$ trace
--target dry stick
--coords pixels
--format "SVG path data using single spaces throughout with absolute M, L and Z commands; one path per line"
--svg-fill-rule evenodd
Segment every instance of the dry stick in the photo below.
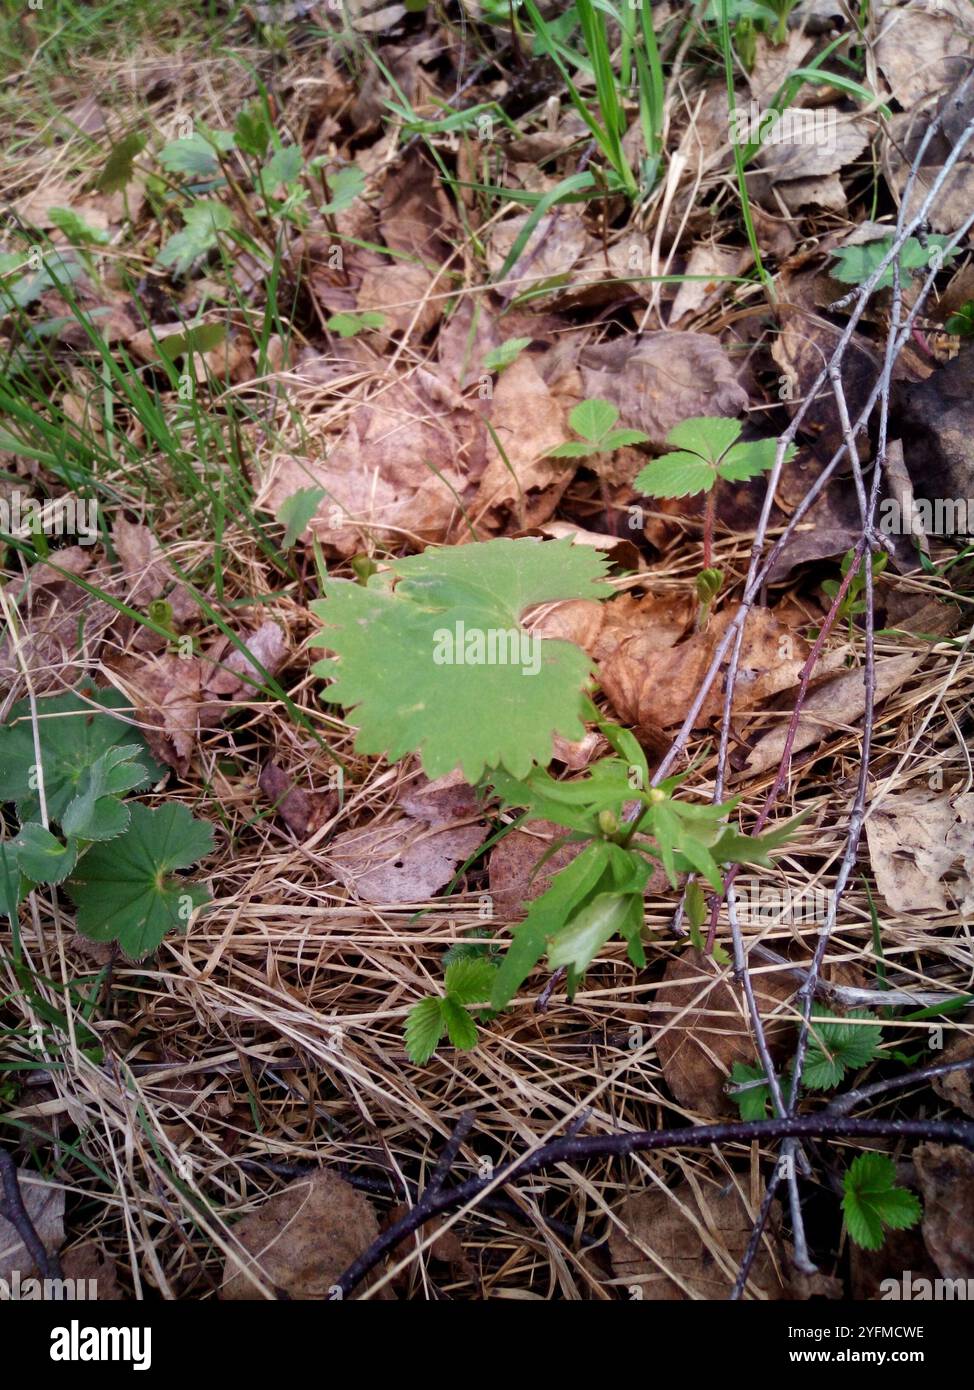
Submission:
M 974 1125 L 965 1122 L 861 1119 L 824 1112 L 813 1115 L 783 1117 L 751 1123 L 733 1122 L 655 1131 L 637 1131 L 619 1134 L 563 1138 L 551 1141 L 506 1165 L 489 1177 L 474 1177 L 457 1187 L 442 1190 L 431 1196 L 428 1188 L 414 1208 L 377 1238 L 370 1247 L 343 1272 L 333 1288 L 343 1298 L 391 1251 L 437 1214 L 473 1200 L 486 1186 L 507 1185 L 516 1178 L 559 1163 L 576 1163 L 593 1158 L 620 1157 L 667 1148 L 694 1148 L 733 1143 L 748 1144 L 791 1137 L 820 1138 L 909 1138 L 957 1144 L 974 1150 Z
M 5 1150 L 0 1149 L 0 1183 L 4 1194 L 0 1204 L 0 1215 L 13 1226 L 43 1279 L 63 1279 L 63 1274 L 57 1252 L 48 1253 L 25 1206 L 20 1186 L 18 1171 L 11 1155 Z
M 905 1089 L 915 1084 L 925 1083 L 946 1075 L 961 1071 L 974 1071 L 974 1056 L 960 1061 L 935 1065 L 906 1074 L 880 1080 L 863 1087 L 849 1091 L 829 1104 L 826 1108 L 827 1112 L 833 1114 L 845 1114 L 856 1106 L 881 1094 L 894 1090 Z

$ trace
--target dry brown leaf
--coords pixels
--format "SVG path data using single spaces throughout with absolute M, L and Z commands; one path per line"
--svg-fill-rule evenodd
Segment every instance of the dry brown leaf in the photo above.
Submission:
M 689 277 L 713 277 L 714 283 L 699 279 L 689 279 L 680 284 L 670 311 L 669 324 L 673 329 L 684 319 L 709 309 L 725 295 L 732 286 L 722 277 L 739 276 L 751 260 L 751 252 L 738 248 L 720 246 L 712 242 L 700 242 L 693 247 L 683 274 Z
M 974 792 L 955 797 L 929 796 L 911 792 L 889 797 L 867 815 L 866 829 L 870 855 L 878 889 L 892 912 L 945 912 L 953 908 L 965 916 L 974 910 Z
M 149 528 L 141 523 L 132 523 L 118 515 L 112 528 L 112 544 L 117 556 L 122 573 L 128 582 L 127 601 L 130 605 L 143 607 L 163 593 L 168 575 L 168 570 L 161 557 L 161 549 Z
M 805 700 L 793 744 L 793 753 L 797 753 L 814 744 L 824 742 L 832 733 L 856 728 L 865 708 L 865 692 L 862 669 L 847 672 L 831 680 L 811 693 Z M 778 764 L 784 752 L 788 719 L 783 719 L 779 726 L 760 738 L 743 764 L 742 776 L 752 776 Z M 886 699 L 908 680 L 924 659 L 922 654 L 889 658 L 876 663 L 876 702 Z
M 571 437 L 564 400 L 545 381 L 532 358 L 523 353 L 500 376 L 493 392 L 490 419 L 504 456 L 492 439 L 487 448 L 487 463 L 473 507 L 475 521 L 486 513 L 513 513 L 521 530 L 547 522 L 574 473 L 569 461 L 544 457 L 549 450 Z
M 231 1253 L 225 1261 L 219 1298 L 230 1301 L 253 1300 L 262 1296 L 240 1268 L 249 1268 L 266 1284 L 296 1300 L 326 1300 L 343 1270 L 369 1247 L 380 1232 L 371 1204 L 347 1182 L 324 1170 L 307 1179 L 301 1177 L 236 1222 L 231 1229 Z M 387 1287 L 375 1296 L 384 1299 L 393 1298 Z
M 252 682 L 257 682 L 258 687 L 263 685 L 264 678 L 255 662 L 259 662 L 272 678 L 280 671 L 288 657 L 288 646 L 284 632 L 276 622 L 265 620 L 255 632 L 242 632 L 238 635 L 252 657 L 253 661 L 225 638 L 219 640 L 220 655 L 212 649 L 207 655 L 207 660 L 221 663 L 206 680 L 206 693 L 235 698 L 251 698 L 257 693 Z
M 310 793 L 295 784 L 295 779 L 273 762 L 268 762 L 262 767 L 258 780 L 258 785 L 262 795 L 274 804 L 276 812 L 290 829 L 301 839 L 314 833 L 337 811 L 338 797 L 336 792 Z
M 197 657 L 182 657 L 168 652 L 157 656 L 145 658 L 124 656 L 113 661 L 111 669 L 121 679 L 125 693 L 132 696 L 139 725 L 155 757 L 173 767 L 183 776 L 188 771 L 201 725 L 212 725 L 223 714 L 222 709 L 214 716 L 214 705 L 203 702 L 201 688 L 204 667 Z
M 568 281 L 574 268 L 595 244 L 585 229 L 580 212 L 573 207 L 542 215 L 502 286 L 519 295 L 551 280 L 558 286 Z M 497 277 L 517 239 L 521 235 L 530 214 L 517 214 L 498 223 L 492 230 L 487 249 L 487 264 L 492 276 Z
M 118 1280 L 118 1270 L 115 1261 L 103 1254 L 94 1242 L 88 1241 L 71 1249 L 61 1256 L 61 1267 L 66 1280 L 91 1282 L 97 1287 L 97 1301 L 122 1301 L 128 1299 Z
M 608 400 L 619 408 L 621 425 L 644 431 L 654 448 L 664 448 L 666 433 L 684 419 L 709 415 L 736 416 L 747 406 L 747 394 L 739 384 L 734 367 L 717 339 L 702 333 L 666 331 L 625 338 L 583 348 L 579 358 L 585 397 Z
M 974 1068 L 947 1073 L 932 1080 L 933 1089 L 947 1102 L 974 1119 Z M 938 1057 L 939 1064 L 947 1065 L 964 1061 L 974 1061 L 974 1036 L 961 1034 Z
M 754 61 L 747 75 L 747 80 L 751 95 L 761 110 L 768 108 L 782 86 L 795 69 L 801 67 L 814 42 L 811 36 L 799 29 L 791 29 L 783 43 L 773 42 L 766 34 L 757 34 L 754 48 Z
M 387 824 L 347 831 L 335 837 L 328 848 L 327 859 L 343 883 L 358 900 L 384 904 L 424 902 L 452 880 L 459 864 L 471 856 L 484 838 L 483 826 L 475 825 L 432 828 L 408 816 Z
M 870 127 L 866 121 L 856 116 L 843 114 L 835 107 L 822 108 L 790 107 L 784 109 L 771 136 L 766 137 L 755 158 L 756 166 L 776 184 L 782 181 L 825 177 L 834 174 L 860 157 L 869 143 Z
M 754 1038 L 748 1024 L 742 991 L 729 984 L 712 960 L 693 948 L 668 962 L 654 1012 L 660 1028 L 655 1043 L 665 1081 L 678 1103 L 692 1112 L 710 1117 L 737 1113 L 735 1103 L 724 1091 L 735 1062 L 753 1063 L 756 1054 Z M 755 993 L 773 1055 L 793 1032 L 793 1011 L 779 1007 L 793 996 L 799 984 L 787 970 L 762 972 L 754 977 Z
M 353 412 L 343 439 L 321 461 L 276 455 L 263 480 L 255 505 L 274 514 L 294 492 L 318 485 L 326 494 L 310 523 L 309 532 L 319 538 L 328 553 L 348 557 L 376 543 L 400 546 L 404 539 L 417 545 L 444 541 L 458 514 L 457 496 L 465 497 L 469 470 L 477 473 L 483 449 L 483 425 L 477 412 L 445 409 L 433 402 L 418 383 L 399 382 Z
M 570 863 L 583 847 L 580 843 L 560 844 L 568 834 L 564 828 L 546 820 L 536 820 L 519 829 L 508 832 L 492 849 L 489 864 L 489 886 L 495 912 L 502 922 L 522 915 L 527 904 L 547 891 L 555 874 Z M 552 844 L 558 844 L 558 848 L 548 855 Z M 542 865 L 538 863 L 547 854 Z
M 953 1279 L 974 1279 L 974 1154 L 959 1145 L 944 1146 L 930 1143 L 917 1146 L 912 1155 L 924 1208 L 921 1228 L 927 1249 L 943 1277 Z
M 415 820 L 436 826 L 469 818 L 482 811 L 476 792 L 465 780 L 461 771 L 457 769 L 435 780 L 430 780 L 419 769 L 419 764 L 414 763 L 415 771 L 407 784 L 399 793 L 396 804 Z
M 951 361 L 937 368 L 925 381 L 899 384 L 895 396 L 898 424 L 902 437 L 905 463 L 917 498 L 941 503 L 931 509 L 931 535 L 969 534 L 974 524 L 970 503 L 962 508 L 942 506 L 944 500 L 974 498 L 974 394 L 971 389 L 974 349 L 966 347 Z
M 650 1188 L 628 1197 L 618 1214 L 629 1236 L 613 1224 L 608 1241 L 614 1276 L 641 1301 L 680 1301 L 686 1299 L 726 1299 L 732 1288 L 753 1229 L 756 1210 L 749 1210 L 737 1189 L 725 1190 L 684 1181 L 672 1190 Z M 790 1277 L 789 1245 L 777 1238 L 761 1241 L 750 1275 L 749 1288 L 772 1298 L 841 1297 L 841 1284 L 820 1273 L 810 1278 Z M 769 1227 L 776 1238 L 781 1208 L 774 1202 Z
M 554 638 L 572 642 L 593 656 L 597 647 L 604 617 L 604 605 L 594 600 L 577 599 L 561 601 L 546 605 L 534 615 L 530 623 L 531 630 L 535 635 L 549 639 Z
M 960 80 L 964 74 L 974 38 L 970 7 L 961 0 L 938 0 L 934 9 L 880 3 L 881 27 L 873 45 L 876 61 L 889 86 L 892 97 L 907 111 Z
M 408 262 L 397 261 L 365 270 L 357 295 L 356 308 L 362 312 L 377 312 L 384 315 L 383 332 L 410 333 L 411 337 L 422 338 L 438 320 L 442 307 L 442 299 L 435 298 L 434 277 L 424 266 Z
M 64 1223 L 65 1195 L 63 1188 L 42 1181 L 35 1172 L 18 1168 L 19 1186 L 27 1213 L 45 1250 L 50 1253 L 58 1251 L 64 1240 Z M 9 1285 L 14 1275 L 18 1273 L 21 1280 L 35 1276 L 39 1273 L 31 1256 L 13 1225 L 0 1215 L 0 1280 Z
M 8 597 L 17 607 L 21 616 L 20 653 L 32 672 L 32 682 L 36 691 L 61 690 L 73 684 L 98 655 L 102 638 L 117 616 L 114 609 L 100 599 L 94 599 L 68 576 L 75 575 L 89 583 L 110 592 L 113 580 L 103 560 L 95 558 L 90 547 L 73 546 L 61 548 L 51 555 L 50 563 L 40 562 L 31 567 L 26 587 L 21 579 L 8 585 Z M 21 670 L 9 633 L 0 638 L 0 681 L 11 681 Z
M 646 651 L 661 651 L 671 648 L 684 637 L 692 625 L 698 606 L 693 596 L 685 591 L 664 591 L 637 595 L 625 593 L 600 606 L 603 617 L 594 654 L 603 663 L 627 638 L 641 637 Z
M 913 184 L 906 216 L 912 219 L 929 195 L 956 143 L 961 130 L 974 116 L 974 97 L 969 94 L 958 110 L 949 108 L 943 127 L 927 144 Z M 929 108 L 919 108 L 911 113 L 894 116 L 890 125 L 890 138 L 883 146 L 886 179 L 900 200 L 904 191 L 921 144 L 926 138 L 932 113 Z M 940 188 L 927 216 L 930 225 L 937 233 L 950 234 L 956 232 L 968 219 L 974 200 L 974 157 L 969 142 Z

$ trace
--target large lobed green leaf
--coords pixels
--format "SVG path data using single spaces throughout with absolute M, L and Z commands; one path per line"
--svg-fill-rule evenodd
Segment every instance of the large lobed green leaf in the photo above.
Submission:
M 355 712 L 358 751 L 396 758 L 418 751 L 427 774 L 434 778 L 461 767 L 469 782 L 479 781 L 486 768 L 502 767 L 515 776 L 525 776 L 534 763 L 548 763 L 555 732 L 571 740 L 583 736 L 584 688 L 591 670 L 587 655 L 568 641 L 538 639 L 523 648 L 524 661 L 471 661 L 463 642 L 464 661 L 450 660 L 449 642 L 462 623 L 464 634 L 510 633 L 528 639 L 520 620 L 526 609 L 551 600 L 608 597 L 612 588 L 602 581 L 608 563 L 591 549 L 573 546 L 569 541 L 500 540 L 428 551 L 393 563 L 391 576 L 375 576 L 366 587 L 342 579 L 325 583 L 326 598 L 311 605 L 326 628 L 314 644 L 334 650 L 338 659 L 317 663 L 315 673 L 335 679 L 327 697 Z

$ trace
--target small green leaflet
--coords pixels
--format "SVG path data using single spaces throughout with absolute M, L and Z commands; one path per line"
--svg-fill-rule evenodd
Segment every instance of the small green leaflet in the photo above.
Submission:
M 360 332 L 381 328 L 385 322 L 385 315 L 375 311 L 363 311 L 359 313 L 340 312 L 333 315 L 326 321 L 326 327 L 343 338 L 349 338 L 357 336 Z
M 257 159 L 263 159 L 268 149 L 271 137 L 271 129 L 266 117 L 262 103 L 256 102 L 249 107 L 243 109 L 239 112 L 235 123 L 234 134 L 237 148 Z
M 300 147 L 293 145 L 276 150 L 263 168 L 261 178 L 266 192 L 273 192 L 283 184 L 288 185 L 297 181 L 304 167 L 304 157 Z
M 634 486 L 646 495 L 671 498 L 678 498 L 710 491 L 719 479 L 727 481 L 746 481 L 773 467 L 778 445 L 775 439 L 735 443 L 743 428 L 738 420 L 719 417 L 699 417 L 680 422 L 668 433 L 666 442 L 675 446 L 676 450 L 652 461 L 638 474 Z M 796 450 L 793 443 L 786 448 L 785 462 L 794 457 Z
M 202 200 L 193 204 L 186 210 L 184 229 L 169 238 L 156 257 L 156 264 L 172 267 L 176 274 L 184 274 L 199 257 L 217 247 L 219 232 L 229 230 L 234 224 L 233 214 L 221 202 Z
M 847 1070 L 859 1071 L 877 1056 L 882 1037 L 872 1014 L 865 1010 L 853 1011 L 842 1017 L 821 1008 L 810 1022 L 809 1042 L 802 1078 L 803 1085 L 811 1090 L 829 1090 L 839 1085 Z M 856 1024 L 855 1020 L 863 1020 L 861 1025 Z
M 283 543 L 285 548 L 290 549 L 305 530 L 316 513 L 319 505 L 326 494 L 325 488 L 311 486 L 297 491 L 286 498 L 281 504 L 276 514 L 276 520 L 286 527 Z
M 13 918 L 19 903 L 29 890 L 29 885 L 21 873 L 17 860 L 16 850 L 12 841 L 3 839 L 0 843 L 0 915 Z
M 887 1154 L 864 1152 L 856 1157 L 844 1175 L 843 1213 L 850 1237 L 859 1247 L 875 1251 L 883 1245 L 885 1229 L 902 1230 L 915 1226 L 921 1220 L 922 1210 L 918 1197 L 896 1184 L 896 1169 L 893 1160 Z
M 585 457 L 591 455 L 611 452 L 625 445 L 646 442 L 647 436 L 638 430 L 614 428 L 619 415 L 618 407 L 599 398 L 581 401 L 569 414 L 569 424 L 582 439 L 563 443 L 548 451 L 548 457 Z
M 159 162 L 170 173 L 188 175 L 195 180 L 212 180 L 219 172 L 218 150 L 222 155 L 234 149 L 234 136 L 228 131 L 207 131 L 205 136 L 199 132 L 166 144 L 159 154 Z
M 156 948 L 170 929 L 185 928 L 194 908 L 209 900 L 205 888 L 190 883 L 173 871 L 190 867 L 212 850 L 213 830 L 208 824 L 195 820 L 184 805 L 174 803 L 154 810 L 140 804 L 132 805 L 130 829 L 109 843 L 93 845 L 82 858 L 66 886 L 77 907 L 77 930 L 94 941 L 117 941 L 128 958 L 139 961 Z
M 445 994 L 420 1000 L 409 1012 L 405 1029 L 405 1042 L 407 1053 L 413 1062 L 422 1065 L 431 1057 L 445 1032 L 457 1049 L 468 1050 L 477 1044 L 477 1025 L 467 1008 L 472 1005 L 482 1004 L 489 998 L 496 967 L 491 959 L 466 957 L 452 962 L 447 967 L 444 983 Z
M 738 1107 L 741 1120 L 747 1122 L 763 1120 L 768 1116 L 772 1100 L 771 1093 L 764 1069 L 760 1065 L 752 1066 L 738 1061 L 734 1063 L 731 1072 L 731 1097 Z M 734 1086 L 742 1086 L 747 1088 L 740 1091 L 733 1091 Z
M 612 589 L 602 581 L 607 561 L 590 549 L 564 541 L 539 543 L 526 539 L 492 541 L 442 549 L 434 548 L 391 564 L 391 576 L 373 576 L 365 586 L 341 579 L 325 581 L 326 598 L 310 606 L 326 628 L 312 643 L 333 650 L 339 659 L 317 663 L 314 673 L 334 680 L 325 697 L 352 710 L 359 729 L 355 747 L 362 753 L 385 754 L 391 761 L 418 751 L 427 775 L 434 778 L 461 766 L 469 782 L 477 782 L 486 768 L 504 767 L 515 776 L 525 776 L 533 764 L 549 762 L 555 732 L 571 739 L 583 737 L 583 689 L 589 677 L 590 660 L 581 649 L 566 641 L 535 639 L 519 625 L 526 608 L 555 599 L 608 597 Z
M 506 339 L 497 347 L 487 352 L 483 358 L 483 368 L 489 372 L 500 372 L 513 363 L 524 349 L 529 346 L 532 340 L 527 337 Z
M 72 244 L 85 245 L 89 243 L 104 244 L 109 241 L 109 234 L 105 231 L 90 225 L 78 214 L 69 208 L 51 207 L 48 211 L 48 216 L 52 224 L 61 230 Z
M 872 275 L 893 246 L 893 237 L 889 236 L 876 241 L 838 248 L 833 253 L 838 265 L 830 272 L 836 280 L 846 284 L 864 284 Z M 950 238 L 940 235 L 929 235 L 924 246 L 915 236 L 908 238 L 901 249 L 899 259 L 902 283 L 907 282 L 911 273 L 929 269 L 938 264 L 949 265 L 957 255 L 956 250 L 943 251 Z M 876 288 L 887 288 L 894 286 L 894 268 L 892 260 L 878 281 Z
M 95 185 L 97 191 L 109 194 L 123 191 L 133 177 L 133 161 L 145 146 L 145 138 L 137 133 L 131 132 L 114 145 L 103 170 Z
M 200 324 L 158 340 L 158 351 L 160 356 L 170 361 L 182 355 L 193 354 L 204 354 L 220 346 L 226 338 L 227 329 L 225 324 L 213 323 Z
M 326 174 L 330 198 L 319 210 L 324 214 L 336 214 L 345 210 L 365 189 L 365 177 L 361 169 L 353 164 L 339 169 L 335 172 Z
M 29 823 L 22 826 L 13 844 L 21 871 L 31 882 L 55 884 L 62 882 L 71 871 L 77 861 L 77 843 L 70 839 L 66 845 L 39 823 Z

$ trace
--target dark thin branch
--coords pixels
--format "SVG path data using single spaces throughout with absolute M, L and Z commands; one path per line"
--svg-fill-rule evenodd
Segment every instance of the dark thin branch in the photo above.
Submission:
M 48 1253 L 39 1235 L 23 1200 L 17 1168 L 12 1157 L 6 1150 L 0 1149 L 0 1182 L 4 1195 L 0 1202 L 0 1215 L 13 1226 L 43 1279 L 50 1280 L 64 1278 L 57 1252 Z
M 901 1138 L 959 1144 L 974 1150 L 974 1124 L 959 1122 L 856 1118 L 822 1112 L 813 1115 L 784 1117 L 753 1123 L 734 1122 L 656 1131 L 638 1131 L 613 1135 L 572 1137 L 554 1140 L 501 1168 L 491 1177 L 471 1179 L 457 1187 L 423 1194 L 416 1206 L 379 1236 L 367 1250 L 345 1270 L 335 1285 L 343 1297 L 349 1295 L 386 1255 L 435 1216 L 476 1199 L 483 1192 L 559 1163 L 580 1162 L 593 1158 L 624 1157 L 636 1152 L 649 1152 L 667 1148 L 697 1148 L 720 1144 L 766 1142 L 791 1138 Z

